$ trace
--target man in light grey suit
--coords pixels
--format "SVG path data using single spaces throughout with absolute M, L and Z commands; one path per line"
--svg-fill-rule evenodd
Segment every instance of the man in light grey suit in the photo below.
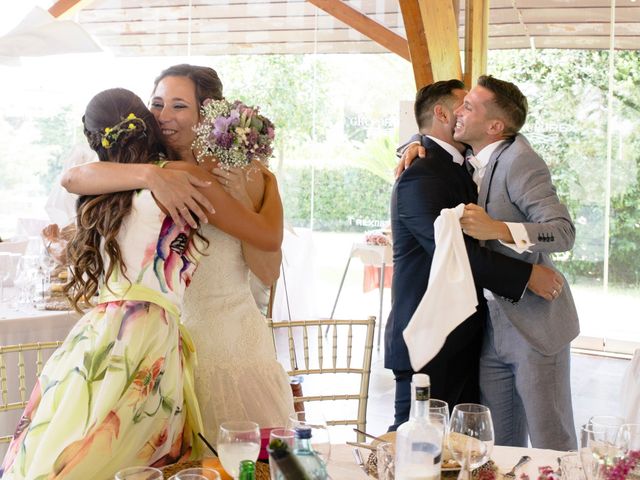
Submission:
M 466 96 L 463 104 L 456 111 L 455 140 L 468 144 L 476 156 L 468 159 L 475 169 L 473 176 L 479 186 L 478 205 L 467 205 L 461 224 L 465 233 L 486 242 L 486 246 L 495 251 L 533 263 L 553 266 L 548 254 L 572 249 L 575 237 L 575 229 L 567 209 L 560 201 L 553 185 L 548 167 L 519 132 L 526 120 L 527 101 L 516 85 L 488 76 L 480 76 L 477 84 Z M 527 433 L 534 447 L 561 450 L 577 449 L 570 388 L 570 343 L 579 333 L 578 317 L 566 279 L 563 287 L 553 291 L 554 301 L 549 302 L 529 292 L 516 304 L 486 291 L 490 315 L 480 360 L 481 401 L 489 406 L 493 416 L 496 436 L 495 444 L 527 447 Z

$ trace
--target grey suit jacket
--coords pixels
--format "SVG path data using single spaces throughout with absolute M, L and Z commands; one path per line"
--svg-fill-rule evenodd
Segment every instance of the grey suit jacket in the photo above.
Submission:
M 523 224 L 532 243 L 531 252 L 518 253 L 495 240 L 486 242 L 486 246 L 495 251 L 533 263 L 554 267 L 548 253 L 567 251 L 574 247 L 575 229 L 566 206 L 561 203 L 555 191 L 547 165 L 534 151 L 524 136 L 519 134 L 512 140 L 504 142 L 493 153 L 480 186 L 478 202 L 493 219 Z M 520 302 L 512 303 L 506 299 L 496 296 L 500 307 L 512 323 L 534 348 L 545 355 L 555 354 L 579 334 L 579 321 L 569 286 L 565 278 L 561 294 L 556 300 L 549 302 L 527 290 Z

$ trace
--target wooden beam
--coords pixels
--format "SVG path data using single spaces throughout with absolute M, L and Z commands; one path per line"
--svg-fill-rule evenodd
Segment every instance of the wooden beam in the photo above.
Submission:
M 87 5 L 92 0 L 57 0 L 48 10 L 51 15 L 57 18 L 62 16 L 71 14 L 74 11 Z
M 321 9 L 369 38 L 392 52 L 397 54 L 406 60 L 411 61 L 410 57 L 408 44 L 407 40 L 371 18 L 340 0 L 306 0 L 310 3 Z
M 460 56 L 460 49 L 458 43 L 458 24 L 452 0 L 414 0 L 419 4 L 420 12 L 427 43 L 434 81 L 448 80 L 453 78 L 462 79 L 462 72 Z
M 433 83 L 433 76 L 425 32 L 418 3 L 416 0 L 399 0 L 399 3 L 407 36 L 414 75 L 417 90 L 426 85 Z
M 464 82 L 468 89 L 472 88 L 479 76 L 486 73 L 487 69 L 488 36 L 489 16 L 489 0 L 466 0 L 465 25 L 465 65 Z

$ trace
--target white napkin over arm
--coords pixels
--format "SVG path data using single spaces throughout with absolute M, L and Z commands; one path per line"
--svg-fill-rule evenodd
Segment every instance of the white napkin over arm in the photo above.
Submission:
M 428 288 L 403 333 L 413 370 L 418 371 L 437 355 L 444 344 L 448 335 L 465 320 L 475 312 L 478 302 L 469 260 L 459 220 L 464 210 L 464 203 L 452 209 L 443 209 L 434 223 L 435 250 L 429 277 Z

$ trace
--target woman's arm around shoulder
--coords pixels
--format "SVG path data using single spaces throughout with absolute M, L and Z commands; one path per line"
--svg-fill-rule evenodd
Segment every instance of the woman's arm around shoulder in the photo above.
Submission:
M 164 208 L 176 223 L 181 224 L 185 221 L 194 227 L 198 224 L 189 212 L 191 212 L 202 221 L 207 221 L 206 211 L 213 208 L 204 195 L 198 191 L 196 187 L 206 187 L 207 183 L 188 172 L 161 168 L 154 164 L 122 164 L 107 162 L 93 162 L 74 167 L 66 171 L 61 178 L 61 184 L 67 191 L 80 195 L 95 195 L 141 189 L 149 189 L 157 200 Z
M 211 174 L 196 166 L 185 162 L 169 162 L 164 168 L 185 171 L 205 182 L 212 182 L 206 187 L 199 187 L 199 191 L 207 198 L 216 211 L 207 215 L 208 222 L 240 240 L 246 241 L 262 250 L 274 252 L 279 250 L 282 242 L 283 232 L 283 214 L 281 201 L 275 176 L 264 167 L 260 167 L 265 184 L 263 205 L 258 213 L 247 208 L 224 191 L 221 185 L 215 180 Z

